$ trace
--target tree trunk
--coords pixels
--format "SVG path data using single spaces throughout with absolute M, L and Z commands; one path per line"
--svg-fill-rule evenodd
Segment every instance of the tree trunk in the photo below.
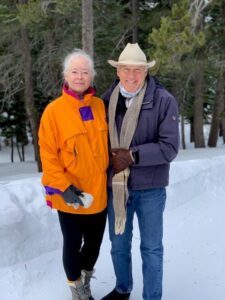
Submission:
M 131 0 L 132 4 L 132 43 L 137 43 L 138 41 L 138 29 L 139 13 L 139 0 Z
M 182 149 L 186 149 L 185 135 L 185 131 L 184 118 L 183 113 L 181 116 L 181 135 Z
M 190 123 L 190 142 L 193 143 L 194 141 L 194 123 L 193 118 L 191 118 Z
M 221 121 L 222 125 L 221 123 L 222 127 L 222 135 L 224 145 L 225 143 L 225 120 L 224 119 Z
M 184 110 L 184 104 L 186 96 L 186 92 L 184 91 L 182 99 L 180 104 L 180 108 L 181 122 L 181 139 L 182 149 L 186 149 L 185 132 L 185 127 Z M 175 98 L 176 96 L 175 92 L 173 95 L 175 95 Z
M 22 161 L 25 161 L 25 152 L 24 145 L 22 145 Z
M 24 97 L 25 107 L 29 122 L 30 122 L 34 148 L 35 158 L 37 162 L 38 170 L 39 171 L 41 171 L 41 164 L 39 151 L 38 140 L 38 127 L 37 116 L 35 111 L 35 107 L 33 93 L 32 70 L 32 61 L 29 42 L 28 34 L 26 29 L 22 24 L 21 26 L 21 48 L 23 60 L 24 74 Z
M 92 58 L 94 54 L 93 43 L 94 45 L 93 28 L 93 1 L 91 0 L 82 0 L 82 46 L 83 50 L 87 52 Z
M 219 133 L 220 123 L 221 119 L 221 115 L 223 111 L 224 107 L 224 96 L 223 77 L 223 72 L 221 68 L 218 73 L 217 83 L 213 111 L 212 115 L 212 119 L 209 137 L 208 142 L 208 146 L 211 147 L 216 147 Z
M 17 152 L 21 163 L 22 160 L 22 156 L 20 152 L 20 147 L 19 143 L 16 143 Z
M 181 136 L 182 148 L 185 149 L 186 149 L 185 132 L 185 126 L 184 109 L 185 103 L 187 100 L 187 93 L 186 91 L 188 90 L 190 79 L 191 81 L 191 76 L 190 74 L 187 78 L 185 85 L 183 88 L 183 93 L 180 105 L 181 123 Z M 172 88 L 173 86 L 173 96 L 174 94 L 177 99 L 178 97 L 178 95 L 176 89 L 177 86 L 175 78 L 174 77 Z M 190 126 L 191 128 L 191 125 Z
M 203 106 L 204 100 L 203 102 L 204 88 L 203 68 L 203 64 L 202 60 L 200 60 L 196 63 L 195 78 L 195 90 L 194 111 L 194 138 L 195 148 L 201 148 L 205 147 L 204 137 L 203 130 Z
M 13 137 L 11 137 L 11 161 L 13 164 L 14 160 L 14 146 Z

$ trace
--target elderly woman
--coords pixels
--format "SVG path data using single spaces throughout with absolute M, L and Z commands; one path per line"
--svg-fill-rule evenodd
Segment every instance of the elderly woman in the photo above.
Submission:
M 95 90 L 90 86 L 95 74 L 92 59 L 84 51 L 77 49 L 65 58 L 63 66 L 64 83 L 61 96 L 50 103 L 46 108 L 41 119 L 39 131 L 39 142 L 43 173 L 42 182 L 45 188 L 47 204 L 58 211 L 59 221 L 63 237 L 63 263 L 68 282 L 72 292 L 73 300 L 93 300 L 90 288 L 90 279 L 93 273 L 95 263 L 98 257 L 106 222 L 106 171 L 108 164 L 107 126 L 104 105 L 101 99 L 95 97 Z

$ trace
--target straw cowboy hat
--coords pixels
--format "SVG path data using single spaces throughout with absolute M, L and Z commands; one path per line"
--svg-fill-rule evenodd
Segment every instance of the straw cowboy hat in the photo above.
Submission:
M 156 61 L 155 60 L 148 62 L 144 53 L 136 42 L 135 44 L 128 43 L 124 49 L 121 53 L 119 57 L 118 62 L 113 60 L 108 60 L 108 63 L 114 67 L 118 67 L 120 65 L 132 65 L 145 66 L 148 68 L 152 68 L 156 63 Z

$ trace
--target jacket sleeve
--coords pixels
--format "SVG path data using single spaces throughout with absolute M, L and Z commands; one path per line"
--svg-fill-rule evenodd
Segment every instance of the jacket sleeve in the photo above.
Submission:
M 64 172 L 64 168 L 59 158 L 56 133 L 56 125 L 50 111 L 46 109 L 43 114 L 41 120 L 39 130 L 39 138 L 40 154 L 42 165 L 43 172 L 42 181 L 43 185 L 60 191 L 62 192 L 66 190 L 70 183 L 67 179 Z
M 142 145 L 138 145 L 134 147 L 131 147 L 132 151 L 138 152 L 139 157 L 139 161 L 136 167 L 151 166 L 165 164 L 169 164 L 176 156 L 178 152 L 179 146 L 179 121 L 178 108 L 177 103 L 174 97 L 170 96 L 166 101 L 165 107 L 163 111 L 159 117 L 157 129 L 157 141 L 153 143 L 147 143 Z

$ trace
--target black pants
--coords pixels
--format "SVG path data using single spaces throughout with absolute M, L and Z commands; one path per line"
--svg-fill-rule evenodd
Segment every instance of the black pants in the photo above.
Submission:
M 96 214 L 85 215 L 81 215 L 66 213 L 58 211 L 59 220 L 63 237 L 63 263 L 66 275 L 68 280 L 73 281 L 77 280 L 81 274 L 81 270 L 84 269 L 89 271 L 93 270 L 95 264 L 99 255 L 100 248 L 103 237 L 106 221 L 106 208 L 104 211 Z

